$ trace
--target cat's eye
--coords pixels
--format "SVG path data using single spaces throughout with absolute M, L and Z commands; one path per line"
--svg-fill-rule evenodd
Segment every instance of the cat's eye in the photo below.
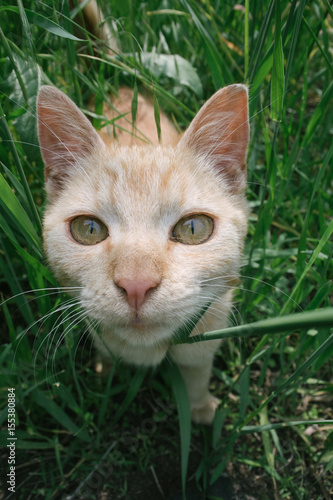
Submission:
M 84 215 L 75 218 L 71 221 L 70 226 L 70 230 L 71 234 L 75 241 L 81 244 L 86 245 L 94 245 L 106 239 L 108 235 L 108 230 L 106 226 L 103 222 L 96 218 Z
M 212 218 L 204 214 L 194 214 L 183 218 L 177 222 L 172 231 L 171 239 L 180 243 L 190 245 L 196 245 L 204 242 L 208 240 L 212 234 L 214 230 L 214 222 Z

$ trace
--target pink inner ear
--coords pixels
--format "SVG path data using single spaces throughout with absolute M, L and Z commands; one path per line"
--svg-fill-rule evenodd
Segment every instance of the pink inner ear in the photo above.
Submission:
M 54 188 L 59 187 L 63 184 L 67 177 L 73 173 L 73 165 L 81 159 L 88 156 L 94 152 L 97 146 L 102 148 L 104 144 L 88 120 L 74 103 L 64 94 L 56 88 L 49 86 L 43 86 L 40 90 L 37 103 L 39 140 L 41 148 L 41 152 L 45 166 L 45 180 L 53 179 Z
M 230 183 L 231 187 L 239 188 L 244 184 L 246 176 L 246 161 L 249 133 L 248 110 L 248 99 L 246 86 L 241 85 L 231 85 L 216 92 L 201 109 L 180 141 L 208 160 L 223 174 L 223 178 Z

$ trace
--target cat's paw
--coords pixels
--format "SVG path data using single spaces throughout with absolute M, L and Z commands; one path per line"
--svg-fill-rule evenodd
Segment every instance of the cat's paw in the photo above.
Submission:
M 194 423 L 207 425 L 211 425 L 214 419 L 216 409 L 220 403 L 219 399 L 210 394 L 209 393 L 204 402 L 201 406 L 197 405 L 191 407 L 191 418 Z
M 103 378 L 108 376 L 110 373 L 112 368 L 113 362 L 114 361 L 110 358 L 102 358 L 98 356 L 95 361 L 95 372 Z

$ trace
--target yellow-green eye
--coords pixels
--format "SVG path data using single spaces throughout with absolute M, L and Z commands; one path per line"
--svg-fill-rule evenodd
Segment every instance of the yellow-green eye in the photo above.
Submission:
M 105 224 L 98 219 L 88 216 L 83 215 L 75 218 L 71 221 L 70 226 L 70 231 L 73 238 L 79 243 L 85 245 L 94 245 L 106 239 L 108 235 L 108 230 Z
M 204 242 L 209 239 L 212 234 L 214 230 L 214 222 L 212 218 L 206 215 L 202 214 L 194 214 L 183 218 L 175 225 L 172 231 L 172 240 L 179 242 L 183 244 L 192 245 L 196 245 Z

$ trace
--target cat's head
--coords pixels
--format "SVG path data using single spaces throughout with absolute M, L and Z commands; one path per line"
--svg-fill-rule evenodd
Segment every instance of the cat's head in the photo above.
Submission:
M 175 331 L 208 303 L 221 300 L 237 277 L 247 224 L 247 212 L 244 197 L 246 174 L 245 166 L 249 131 L 246 87 L 233 84 L 217 92 L 201 109 L 176 147 L 147 145 L 124 147 L 116 143 L 107 148 L 88 120 L 70 99 L 57 89 L 47 86 L 41 88 L 38 99 L 39 141 L 44 162 L 48 204 L 44 219 L 44 244 L 49 263 L 60 283 L 66 286 L 77 286 L 79 299 L 88 316 L 98 321 L 104 331 L 109 329 L 119 340 L 131 346 L 167 345 Z

